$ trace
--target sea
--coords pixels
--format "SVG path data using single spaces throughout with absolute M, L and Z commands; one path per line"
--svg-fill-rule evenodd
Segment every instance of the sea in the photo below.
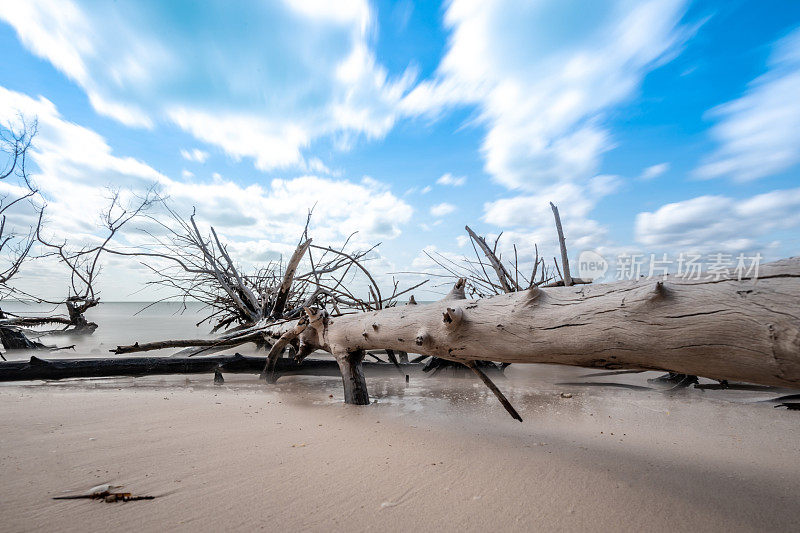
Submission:
M 92 335 L 50 335 L 37 339 L 46 345 L 60 348 L 73 346 L 75 347 L 51 352 L 46 356 L 51 358 L 72 357 L 108 357 L 116 346 L 170 339 L 210 338 L 211 325 L 207 323 L 198 325 L 208 314 L 208 310 L 200 303 L 161 302 L 157 303 L 137 302 L 102 302 L 97 306 L 87 311 L 85 317 L 99 326 Z M 2 310 L 22 316 L 67 315 L 65 307 L 46 304 L 36 304 L 14 301 L 0 303 Z M 5 354 L 8 359 L 27 358 L 29 354 L 22 352 Z M 148 351 L 146 355 L 170 355 L 177 350 Z M 58 324 L 39 329 L 59 329 Z

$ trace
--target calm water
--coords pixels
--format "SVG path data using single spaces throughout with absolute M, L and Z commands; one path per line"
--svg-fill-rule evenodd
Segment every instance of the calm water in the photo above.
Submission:
M 75 350 L 56 352 L 50 355 L 64 357 L 105 356 L 109 355 L 109 350 L 119 345 L 147 342 L 167 339 L 200 338 L 209 337 L 210 327 L 206 323 L 197 328 L 196 323 L 205 317 L 200 304 L 187 304 L 187 310 L 179 303 L 159 303 L 142 310 L 148 304 L 139 302 L 105 302 L 85 313 L 87 319 L 98 324 L 98 329 L 91 336 L 49 336 L 39 340 L 45 344 L 63 346 L 76 344 Z M 49 305 L 31 305 L 14 302 L 5 302 L 2 306 L 3 310 L 21 315 L 41 316 L 48 314 L 66 315 L 65 307 L 54 308 Z M 175 351 L 171 350 L 166 352 L 147 352 L 151 355 L 167 355 Z M 27 354 L 10 354 L 9 358 L 24 358 Z

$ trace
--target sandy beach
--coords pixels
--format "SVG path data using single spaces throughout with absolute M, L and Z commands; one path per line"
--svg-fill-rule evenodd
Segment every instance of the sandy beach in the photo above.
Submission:
M 366 407 L 344 405 L 338 379 L 287 377 L 271 388 L 250 376 L 232 376 L 216 387 L 207 376 L 95 380 L 1 385 L 0 395 L 0 531 L 205 530 L 407 531 L 411 530 L 608 531 L 623 529 L 651 531 L 791 531 L 800 528 L 800 451 L 797 414 L 760 401 L 775 395 L 738 391 L 652 391 L 554 386 L 557 381 L 573 380 L 584 370 L 536 365 L 510 369 L 502 385 L 526 421 L 521 424 L 509 418 L 492 396 L 472 379 L 416 377 L 407 385 L 399 378 L 368 379 L 376 403 Z M 120 484 L 135 494 L 158 496 L 152 501 L 112 503 L 84 500 L 53 501 L 52 497 L 84 490 L 102 483 Z M 618 382 L 645 384 L 650 373 L 614 379 Z
M 648 0 L 566 1 L 384 0 L 310 1 L 0 0 L 0 533 L 35 532 L 624 532 L 800 532 L 800 1 Z

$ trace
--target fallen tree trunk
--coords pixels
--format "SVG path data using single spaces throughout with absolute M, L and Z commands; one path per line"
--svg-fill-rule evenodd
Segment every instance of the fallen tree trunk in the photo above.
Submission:
M 254 357 L 236 354 L 204 357 L 137 357 L 98 359 L 92 358 L 68 359 L 42 359 L 34 356 L 25 361 L 12 361 L 0 363 L 0 381 L 54 380 L 72 378 L 161 375 L 223 372 L 228 373 L 250 373 L 257 374 L 262 371 L 267 361 L 266 357 Z M 307 359 L 300 363 L 288 358 L 280 358 L 276 364 L 276 370 L 282 375 L 340 376 L 337 361 L 320 359 Z M 390 363 L 364 362 L 364 369 L 367 375 L 398 374 L 398 366 Z M 406 374 L 422 372 L 422 364 L 407 364 L 399 364 L 399 372 Z
M 549 363 L 612 369 L 632 368 L 670 371 L 713 378 L 795 388 L 800 388 L 800 257 L 762 265 L 758 279 L 739 279 L 698 280 L 671 276 L 662 281 L 644 279 L 605 284 L 533 289 L 476 300 L 466 300 L 461 282 L 440 302 L 334 317 L 308 308 L 308 325 L 299 336 L 301 344 L 331 352 L 339 363 L 348 403 L 368 403 L 361 365 L 364 350 L 389 349 L 429 355 L 465 363 L 482 359 L 511 363 Z

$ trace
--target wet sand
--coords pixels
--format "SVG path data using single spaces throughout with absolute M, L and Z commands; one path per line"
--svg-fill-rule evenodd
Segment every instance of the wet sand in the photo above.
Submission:
M 201 530 L 419 531 L 436 529 L 446 531 L 609 531 L 615 530 L 675 531 L 796 531 L 800 529 L 800 415 L 763 402 L 776 393 L 686 390 L 677 392 L 558 386 L 553 383 L 576 380 L 587 370 L 538 366 L 509 368 L 509 379 L 499 382 L 526 421 L 522 424 L 511 419 L 483 386 L 470 379 L 413 377 L 407 386 L 402 378 L 367 379 L 375 404 L 365 407 L 342 405 L 340 381 L 320 378 L 286 378 L 271 388 L 248 376 L 228 376 L 225 385 L 215 387 L 208 376 L 70 381 L 54 383 L 0 384 L 0 531 Z M 87 500 L 55 501 L 50 498 L 107 482 L 121 485 L 135 494 L 158 495 L 155 500 L 112 504 Z M 648 374 L 593 379 L 645 385 Z

